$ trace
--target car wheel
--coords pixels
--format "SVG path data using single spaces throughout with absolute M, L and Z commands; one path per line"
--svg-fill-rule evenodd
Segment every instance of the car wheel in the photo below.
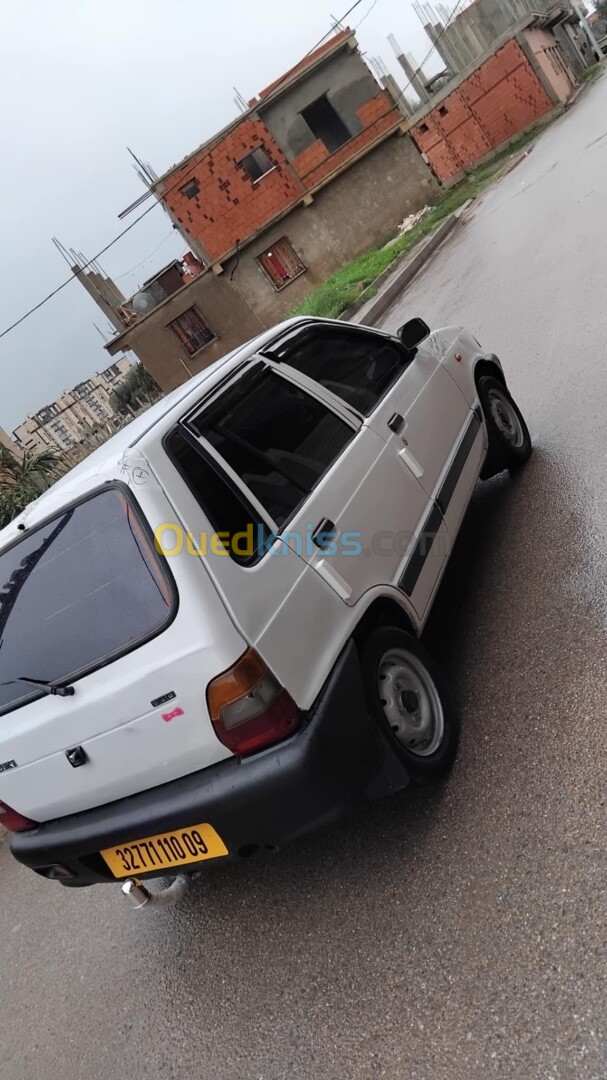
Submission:
M 488 453 L 482 476 L 485 480 L 506 469 L 514 470 L 523 466 L 531 456 L 533 447 L 529 431 L 523 416 L 516 403 L 504 385 L 497 379 L 491 376 L 484 376 L 479 380 L 478 391 L 486 423 L 489 440 Z
M 427 783 L 438 780 L 448 774 L 456 757 L 459 734 L 459 725 L 440 671 L 415 637 L 396 627 L 378 629 L 369 636 L 361 650 L 361 666 L 368 706 L 372 716 L 382 728 L 415 783 Z

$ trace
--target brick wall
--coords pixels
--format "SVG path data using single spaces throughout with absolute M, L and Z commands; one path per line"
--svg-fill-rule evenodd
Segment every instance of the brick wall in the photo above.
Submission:
M 262 120 L 256 116 L 247 117 L 212 148 L 203 150 L 164 178 L 158 193 L 174 215 L 189 241 L 198 243 L 211 261 L 218 261 L 235 248 L 237 241 L 244 242 L 287 208 L 299 202 L 303 195 L 370 145 L 381 135 L 397 127 L 402 118 L 388 93 L 382 90 L 356 110 L 363 129 L 331 155 L 322 141 L 317 139 L 290 163 Z M 254 182 L 239 163 L 249 152 L 263 146 L 275 168 Z M 187 198 L 179 189 L 194 179 L 200 184 L 200 190 L 194 198 Z
M 425 154 L 439 179 L 445 183 L 552 109 L 553 103 L 517 41 L 513 39 L 508 42 L 416 123 L 410 132 L 419 148 Z
M 166 177 L 163 184 L 166 195 L 159 193 L 188 235 L 199 242 L 212 260 L 218 259 L 260 228 L 302 194 L 302 187 L 282 152 L 261 120 L 254 117 L 247 117 L 211 149 L 206 149 Z M 262 145 L 275 168 L 257 181 L 252 180 L 240 163 L 245 156 Z M 195 198 L 188 198 L 178 189 L 194 179 L 198 181 L 201 189 Z

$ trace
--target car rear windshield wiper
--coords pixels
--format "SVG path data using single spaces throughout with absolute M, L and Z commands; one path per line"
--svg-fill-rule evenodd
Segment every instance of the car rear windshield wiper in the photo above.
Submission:
M 25 683 L 39 688 L 45 693 L 50 695 L 63 697 L 68 696 L 73 696 L 75 692 L 74 686 L 58 686 L 54 683 L 46 680 L 42 680 L 25 677 L 17 677 L 15 681 Z

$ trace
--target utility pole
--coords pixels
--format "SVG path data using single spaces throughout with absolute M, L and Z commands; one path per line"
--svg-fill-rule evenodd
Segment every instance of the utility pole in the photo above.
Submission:
M 603 60 L 603 54 L 596 37 L 587 19 L 583 14 L 578 4 L 577 0 L 570 0 L 571 6 L 575 13 L 578 17 L 590 41 L 597 60 Z

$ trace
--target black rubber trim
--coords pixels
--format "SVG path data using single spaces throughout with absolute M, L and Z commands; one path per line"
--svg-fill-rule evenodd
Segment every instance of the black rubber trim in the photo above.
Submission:
M 471 418 L 468 426 L 463 436 L 452 464 L 439 492 L 436 501 L 441 513 L 445 515 L 458 483 L 481 426 L 482 413 L 478 405 Z
M 482 421 L 482 411 L 478 405 L 474 411 L 451 466 L 438 494 L 436 501 L 427 517 L 413 553 L 399 582 L 399 588 L 410 598 L 413 593 L 440 528 L 470 453 L 478 435 Z
M 427 517 L 413 553 L 410 558 L 404 573 L 399 582 L 399 586 L 409 598 L 414 591 L 430 551 L 443 522 L 442 514 L 437 504 L 434 504 Z

